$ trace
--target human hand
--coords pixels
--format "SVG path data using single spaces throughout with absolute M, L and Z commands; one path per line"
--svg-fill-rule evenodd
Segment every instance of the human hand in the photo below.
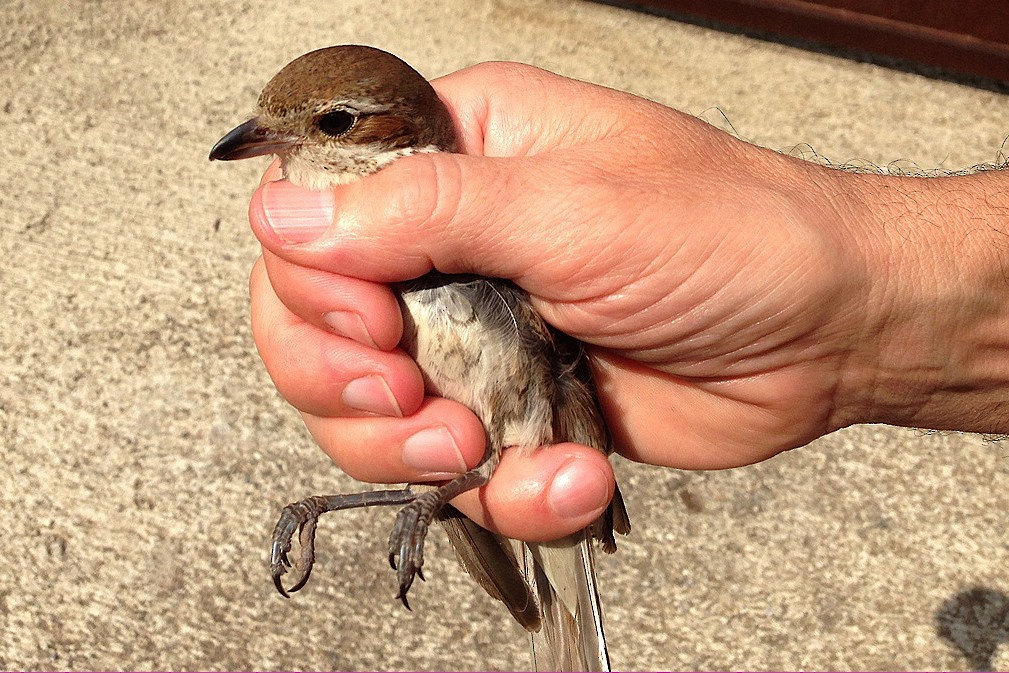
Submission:
M 872 180 L 807 164 L 736 140 L 695 119 L 648 101 L 522 66 L 493 64 L 463 70 L 433 83 L 458 121 L 465 154 L 409 156 L 364 181 L 325 192 L 307 192 L 283 182 L 269 182 L 254 197 L 249 217 L 265 251 L 251 278 L 256 343 L 280 392 L 303 413 L 315 440 L 351 475 L 370 482 L 419 481 L 456 474 L 480 461 L 484 434 L 472 412 L 447 400 L 425 398 L 420 372 L 396 347 L 402 327 L 398 306 L 385 283 L 416 277 L 432 269 L 510 278 L 530 293 L 537 308 L 553 325 L 590 345 L 599 396 L 619 452 L 633 460 L 693 469 L 738 466 L 767 458 L 852 422 L 878 420 L 850 388 L 868 366 L 861 341 L 880 319 L 872 289 L 879 241 L 857 228 L 868 202 L 850 193 Z M 547 540 L 581 528 L 598 515 L 612 490 L 612 472 L 597 453 L 569 444 L 544 449 L 518 461 L 507 454 L 489 486 L 454 503 L 474 519 L 513 537 Z M 411 444 L 407 439 L 425 428 L 432 431 Z

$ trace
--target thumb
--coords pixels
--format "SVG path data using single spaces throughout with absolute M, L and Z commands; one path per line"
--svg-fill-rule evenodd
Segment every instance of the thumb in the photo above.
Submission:
M 557 194 L 556 179 L 548 191 L 540 177 L 550 171 L 551 160 L 540 158 L 497 158 L 447 154 L 421 154 L 400 159 L 388 168 L 355 183 L 318 191 L 307 190 L 285 181 L 267 182 L 253 196 L 249 215 L 255 234 L 268 250 L 292 263 L 377 282 L 392 282 L 417 277 L 435 268 L 446 273 L 475 273 L 486 276 L 521 279 L 549 266 L 552 274 L 563 273 L 564 252 L 576 249 L 579 242 L 575 228 L 564 226 L 565 214 L 550 203 L 550 193 Z

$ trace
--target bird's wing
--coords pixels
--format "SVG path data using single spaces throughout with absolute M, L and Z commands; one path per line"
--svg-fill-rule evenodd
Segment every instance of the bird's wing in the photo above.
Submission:
M 516 620 L 529 632 L 541 630 L 540 612 L 531 589 L 521 571 L 509 540 L 481 527 L 448 505 L 439 516 L 462 566 L 490 596 L 504 603 Z

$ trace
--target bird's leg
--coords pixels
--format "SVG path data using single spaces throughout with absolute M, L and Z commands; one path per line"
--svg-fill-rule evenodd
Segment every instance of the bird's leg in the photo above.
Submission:
M 271 568 L 274 583 L 279 592 L 286 597 L 302 588 L 307 582 L 315 561 L 314 544 L 318 518 L 324 513 L 355 508 L 385 505 L 401 505 L 413 502 L 418 495 L 408 489 L 399 489 L 340 495 L 315 496 L 287 505 L 283 510 L 272 537 Z M 295 532 L 297 530 L 301 549 L 299 558 L 295 560 L 293 566 L 299 575 L 295 584 L 289 589 L 284 588 L 282 577 L 293 565 L 288 557 Z
M 390 536 L 389 547 L 389 563 L 396 570 L 399 583 L 399 592 L 397 596 L 409 610 L 407 595 L 415 576 L 423 580 L 423 546 L 430 523 L 451 500 L 461 494 L 486 484 L 497 463 L 496 454 L 488 453 L 483 462 L 477 467 L 442 485 L 434 490 L 417 495 L 409 504 L 400 511 Z

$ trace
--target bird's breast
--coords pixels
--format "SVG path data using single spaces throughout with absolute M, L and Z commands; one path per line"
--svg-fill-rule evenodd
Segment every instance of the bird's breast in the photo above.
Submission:
M 553 344 L 550 331 L 531 305 L 526 294 L 509 282 L 496 279 L 445 276 L 432 274 L 398 287 L 404 316 L 404 335 L 402 346 L 418 363 L 430 393 L 458 401 L 473 410 L 484 423 L 491 441 L 502 446 L 537 447 L 552 441 L 554 384 L 550 361 Z

